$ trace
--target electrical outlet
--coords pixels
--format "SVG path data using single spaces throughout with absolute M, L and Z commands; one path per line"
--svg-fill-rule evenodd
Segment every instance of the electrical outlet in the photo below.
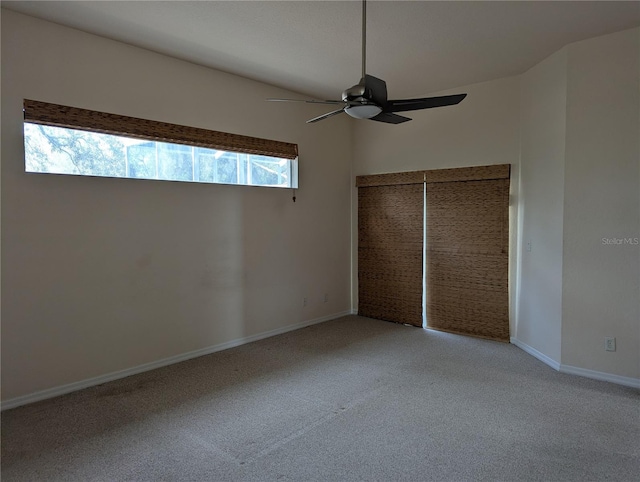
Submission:
M 308 304 L 308 299 L 307 297 L 303 297 L 303 307 L 306 307 Z
M 324 301 L 325 303 L 329 301 L 329 296 L 326 292 L 324 295 Z
M 605 350 L 608 351 L 616 351 L 616 341 L 615 337 L 605 337 Z

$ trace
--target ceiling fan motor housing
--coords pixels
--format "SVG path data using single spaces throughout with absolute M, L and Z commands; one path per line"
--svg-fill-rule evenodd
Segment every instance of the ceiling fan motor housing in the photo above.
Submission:
M 366 93 L 365 84 L 359 83 L 345 90 L 342 94 L 342 101 L 356 101 L 367 100 L 364 97 Z

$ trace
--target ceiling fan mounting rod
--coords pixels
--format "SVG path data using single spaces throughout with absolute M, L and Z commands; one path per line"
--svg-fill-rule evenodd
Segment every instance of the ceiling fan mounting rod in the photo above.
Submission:
M 366 72 L 366 0 L 363 0 L 362 5 L 362 78 L 364 79 Z

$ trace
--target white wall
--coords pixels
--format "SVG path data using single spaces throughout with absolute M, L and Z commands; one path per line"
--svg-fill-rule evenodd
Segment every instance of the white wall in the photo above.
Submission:
M 518 219 L 521 236 L 517 249 L 519 261 L 517 326 L 512 336 L 559 364 L 561 359 L 563 214 L 566 110 L 566 49 L 562 49 L 522 75 L 521 82 L 520 198 Z M 532 250 L 526 249 L 529 242 Z
M 640 62 L 640 28 L 571 44 L 568 49 L 567 84 L 567 123 L 564 214 L 562 364 L 640 379 L 640 248 L 637 244 L 603 245 L 602 238 L 639 238 L 640 234 L 638 201 L 640 194 L 639 164 Z M 604 336 L 617 337 L 617 352 L 605 352 Z
M 346 117 L 308 127 L 305 120 L 322 112 L 314 106 L 267 103 L 265 98 L 292 95 L 279 89 L 5 10 L 2 15 L 2 398 L 6 400 L 259 333 L 345 312 L 350 308 L 350 173 L 351 123 Z M 198 127 L 298 143 L 300 152 L 300 187 L 295 205 L 288 190 L 250 187 L 33 174 L 24 173 L 22 130 L 22 100 L 26 98 Z M 309 305 L 303 309 L 302 297 L 309 297 Z

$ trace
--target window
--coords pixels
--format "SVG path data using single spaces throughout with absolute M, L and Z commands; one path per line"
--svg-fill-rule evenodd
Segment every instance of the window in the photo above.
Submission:
M 297 145 L 146 120 L 33 101 L 25 100 L 24 140 L 25 144 L 25 170 L 31 172 L 114 177 L 293 188 L 297 187 Z

